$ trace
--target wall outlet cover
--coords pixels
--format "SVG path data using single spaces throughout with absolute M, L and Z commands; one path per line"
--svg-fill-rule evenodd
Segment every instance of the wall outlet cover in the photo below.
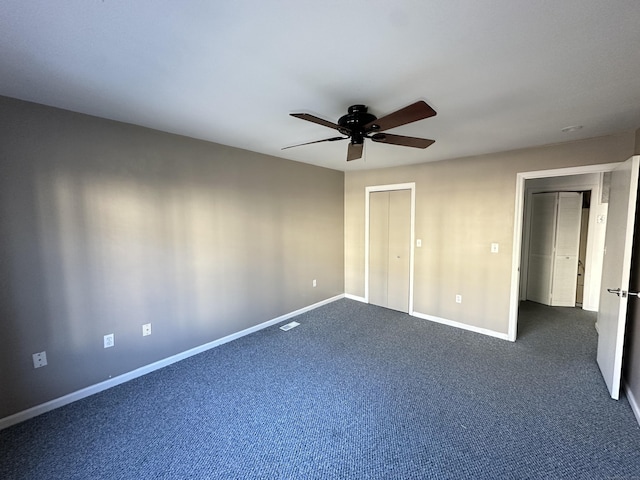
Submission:
M 39 368 L 47 365 L 48 363 L 47 362 L 46 351 L 42 351 L 44 352 L 35 353 L 32 355 L 34 368 Z
M 142 335 L 145 336 L 151 335 L 152 332 L 151 327 L 151 323 L 147 323 L 147 324 L 142 325 Z
M 108 348 L 113 347 L 115 343 L 114 334 L 109 334 L 104 336 L 104 348 Z

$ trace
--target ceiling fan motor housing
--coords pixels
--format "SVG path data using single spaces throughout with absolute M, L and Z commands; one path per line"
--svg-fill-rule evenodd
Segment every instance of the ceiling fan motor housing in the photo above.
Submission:
M 352 144 L 363 144 L 366 132 L 364 126 L 377 119 L 377 117 L 367 112 L 367 106 L 358 104 L 358 105 L 349 106 L 347 115 L 342 116 L 338 121 L 339 128 L 338 129 L 343 135 L 350 136 Z M 372 125 L 370 129 L 374 130 L 377 125 Z

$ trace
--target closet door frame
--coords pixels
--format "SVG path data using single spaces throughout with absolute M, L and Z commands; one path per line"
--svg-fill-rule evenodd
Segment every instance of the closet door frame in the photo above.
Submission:
M 365 294 L 364 298 L 366 303 L 369 303 L 369 266 L 370 232 L 370 193 L 377 192 L 401 190 L 410 190 L 411 194 L 410 215 L 410 250 L 409 273 L 409 301 L 408 314 L 413 316 L 414 294 L 414 266 L 415 232 L 415 181 L 408 183 L 370 186 L 365 187 L 365 270 L 364 274 Z

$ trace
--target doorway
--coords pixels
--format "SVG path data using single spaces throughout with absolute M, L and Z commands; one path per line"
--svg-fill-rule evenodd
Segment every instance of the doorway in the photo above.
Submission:
M 608 175 L 618 164 L 597 165 L 565 168 L 533 172 L 517 173 L 512 272 L 508 340 L 516 341 L 518 322 L 518 307 L 520 302 L 526 298 L 528 267 L 527 257 L 529 229 L 530 202 L 525 202 L 533 193 L 548 191 L 574 191 L 589 192 L 590 206 L 588 213 L 588 222 L 587 241 L 584 247 L 585 251 L 584 272 L 581 276 L 583 282 L 582 309 L 590 311 L 598 311 L 600 284 L 608 202 L 606 184 Z

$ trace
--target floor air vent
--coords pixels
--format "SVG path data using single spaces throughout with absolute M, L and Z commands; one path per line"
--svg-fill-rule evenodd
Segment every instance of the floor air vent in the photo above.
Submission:
M 294 321 L 279 327 L 279 328 L 284 331 L 287 331 L 301 324 L 299 323 Z

